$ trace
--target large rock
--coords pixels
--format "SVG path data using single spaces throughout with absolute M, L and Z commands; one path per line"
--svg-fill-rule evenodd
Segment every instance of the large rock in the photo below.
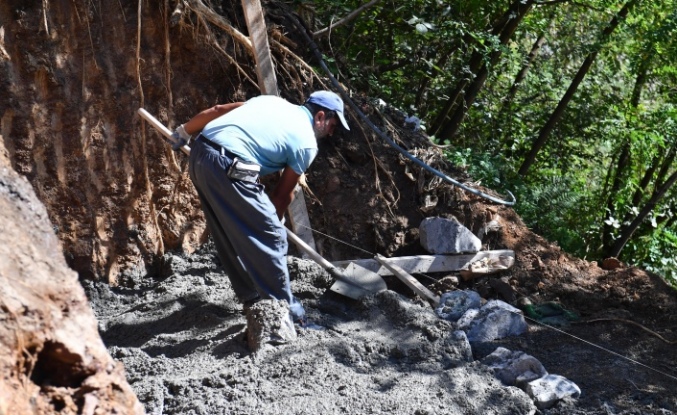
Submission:
M 36 197 L 29 183 L 7 167 L 7 159 L 0 150 L 0 375 L 0 414 L 106 414 L 142 414 L 144 410 L 126 381 L 123 367 L 109 355 L 98 333 L 96 320 L 75 272 L 66 265 L 62 251 L 44 207 Z
M 477 292 L 470 290 L 457 290 L 442 294 L 438 305 L 435 309 L 436 314 L 441 318 L 451 321 L 456 321 L 466 313 L 470 309 L 480 309 L 482 299 Z
M 456 220 L 437 217 L 431 217 L 423 220 L 419 226 L 419 236 L 422 247 L 427 251 L 433 254 L 446 254 L 475 253 L 481 250 L 481 240 L 468 229 Z
M 482 359 L 482 363 L 491 368 L 498 379 L 506 385 L 522 387 L 527 383 L 544 376 L 548 374 L 546 370 L 540 362 L 536 358 L 521 351 L 511 351 L 502 347 L 498 347 L 494 352 Z
M 528 330 L 528 326 L 521 311 L 514 307 L 500 300 L 491 300 L 484 305 L 479 309 L 470 309 L 458 320 L 457 324 L 459 328 L 466 331 L 468 339 L 471 343 L 480 342 L 490 342 L 497 339 L 513 336 L 518 336 L 524 333 Z

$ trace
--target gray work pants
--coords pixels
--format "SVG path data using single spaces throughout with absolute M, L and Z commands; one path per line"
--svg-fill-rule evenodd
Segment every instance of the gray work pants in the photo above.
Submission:
M 259 297 L 268 299 L 287 300 L 293 320 L 302 319 L 305 313 L 302 305 L 291 293 L 286 257 L 288 246 L 285 229 L 278 217 L 274 206 L 264 191 L 264 186 L 258 183 L 251 183 L 227 178 L 227 170 L 232 162 L 232 155 L 216 146 L 200 136 L 191 149 L 189 164 L 190 177 L 198 193 L 209 229 L 213 237 L 219 257 L 239 300 L 245 302 Z

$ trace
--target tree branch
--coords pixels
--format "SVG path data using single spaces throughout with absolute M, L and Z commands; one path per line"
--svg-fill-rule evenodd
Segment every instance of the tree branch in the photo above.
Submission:
M 204 4 L 201 0 L 187 0 L 187 7 L 200 16 L 204 17 L 207 21 L 224 30 L 246 48 L 250 54 L 254 53 L 252 44 L 250 39 L 235 28 L 221 16 L 212 9 Z
M 313 34 L 314 37 L 318 37 L 326 34 L 330 32 L 334 28 L 345 24 L 349 22 L 358 16 L 362 12 L 368 8 L 379 2 L 381 0 L 371 0 L 370 2 L 363 5 L 359 7 L 340 20 L 335 23 L 333 23 L 329 26 L 314 33 Z
M 546 1 L 534 1 L 533 4 L 539 6 L 544 6 L 553 5 L 565 3 L 570 3 L 574 5 L 597 11 L 604 11 L 604 9 L 595 7 L 590 5 L 581 3 L 573 0 L 550 0 Z

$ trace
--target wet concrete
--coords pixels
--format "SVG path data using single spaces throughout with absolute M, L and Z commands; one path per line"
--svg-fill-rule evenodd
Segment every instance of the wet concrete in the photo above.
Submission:
M 164 276 L 133 281 L 134 288 L 112 288 L 102 284 L 83 282 L 97 316 L 102 337 L 113 357 L 124 363 L 130 383 L 149 414 L 451 414 L 529 414 L 536 410 L 527 395 L 517 388 L 503 386 L 486 367 L 473 360 L 465 338 L 453 329 L 452 324 L 437 317 L 429 305 L 412 301 L 393 291 L 386 291 L 358 301 L 342 297 L 328 290 L 332 282 L 328 274 L 312 262 L 289 257 L 293 291 L 303 302 L 310 320 L 322 329 L 298 330 L 298 338 L 291 343 L 250 352 L 245 333 L 246 319 L 212 251 L 207 247 L 189 257 L 166 255 Z

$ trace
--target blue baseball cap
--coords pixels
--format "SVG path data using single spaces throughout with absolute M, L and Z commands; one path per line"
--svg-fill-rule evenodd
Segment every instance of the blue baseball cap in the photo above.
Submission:
M 322 107 L 335 112 L 338 116 L 343 126 L 346 130 L 350 130 L 344 115 L 344 104 L 341 98 L 336 93 L 329 91 L 323 90 L 314 92 L 310 95 L 306 102 L 315 104 Z

